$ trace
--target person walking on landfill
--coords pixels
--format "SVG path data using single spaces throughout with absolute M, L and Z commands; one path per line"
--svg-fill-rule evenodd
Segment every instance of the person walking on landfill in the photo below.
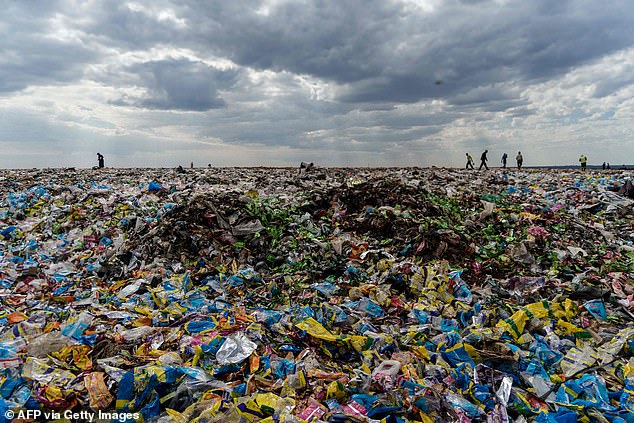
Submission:
M 517 166 L 518 170 L 520 170 L 523 164 L 523 157 L 520 151 L 518 151 L 518 153 L 516 157 Z
M 506 169 L 507 164 L 507 160 L 508 156 L 507 153 L 503 153 L 501 160 L 502 166 L 502 168 Z
M 606 162 L 603 162 L 602 167 L 603 170 L 606 170 Z
M 586 170 L 587 164 L 587 157 L 583 154 L 580 155 L 579 161 L 581 165 L 581 170 L 584 171 Z
M 100 168 L 104 168 L 104 156 L 100 153 L 98 151 L 97 155 L 98 161 L 98 167 Z
M 474 169 L 474 164 L 472 156 L 468 153 L 466 153 L 466 157 L 467 161 L 465 169 L 470 169 L 468 168 Z
M 486 170 L 489 170 L 488 165 L 487 167 L 486 161 L 488 160 L 487 157 L 488 150 L 486 150 L 482 153 L 481 158 L 481 163 L 479 169 L 480 171 L 484 165 Z

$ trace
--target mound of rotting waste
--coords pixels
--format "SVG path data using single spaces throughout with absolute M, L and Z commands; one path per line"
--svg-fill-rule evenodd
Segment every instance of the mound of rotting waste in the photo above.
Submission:
M 283 202 L 274 197 L 259 198 L 257 191 L 250 191 L 243 195 L 236 193 L 213 195 L 198 194 L 166 211 L 156 226 L 130 224 L 131 230 L 127 250 L 137 257 L 166 257 L 172 259 L 194 260 L 200 257 L 217 257 L 222 263 L 232 257 L 252 266 L 260 263 L 259 269 L 282 263 L 291 253 L 308 248 L 324 260 L 341 264 L 345 263 L 350 252 L 355 246 L 348 234 L 358 234 L 366 241 L 379 242 L 391 249 L 411 249 L 414 245 L 418 255 L 431 258 L 452 257 L 457 260 L 470 250 L 466 238 L 447 228 L 436 228 L 428 222 L 440 216 L 449 220 L 462 218 L 459 213 L 439 207 L 425 188 L 407 184 L 400 180 L 377 178 L 372 180 L 341 185 L 338 189 L 329 189 L 321 192 L 308 190 L 300 192 L 297 197 Z M 310 238 L 315 245 L 298 245 L 298 238 Z
M 634 408 L 634 239 L 630 173 L 617 171 L 605 172 L 491 170 L 482 172 L 442 169 L 316 169 L 298 174 L 296 169 L 230 168 L 182 170 L 134 169 L 0 171 L 0 246 L 0 420 L 28 409 L 48 413 L 107 411 L 128 421 L 189 422 L 437 421 L 538 422 L 631 422 Z

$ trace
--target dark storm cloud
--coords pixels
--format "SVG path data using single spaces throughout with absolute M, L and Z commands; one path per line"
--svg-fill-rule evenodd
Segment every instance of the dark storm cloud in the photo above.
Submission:
M 605 5 L 590 1 L 562 1 L 555 4 L 549 1 L 509 2 L 502 6 L 490 1 L 465 5 L 455 2 L 448 2 L 432 13 L 414 13 L 401 3 L 378 0 L 295 2 L 272 8 L 268 15 L 257 14 L 254 2 L 193 3 L 183 10 L 198 41 L 205 40 L 200 46 L 230 58 L 241 65 L 262 69 L 281 70 L 310 75 L 343 85 L 340 100 L 353 103 L 374 101 L 413 102 L 427 98 L 450 96 L 481 86 L 509 80 L 533 81 L 554 76 L 632 44 L 634 37 L 626 10 L 633 8 L 627 1 Z
M 121 99 L 114 103 L 152 109 L 175 110 L 204 111 L 211 109 L 225 107 L 225 102 L 221 97 L 219 91 L 229 89 L 235 84 L 240 73 L 236 70 L 221 70 L 203 63 L 186 60 L 162 60 L 137 64 L 124 69 L 127 73 L 135 75 L 138 79 L 138 85 L 146 88 L 147 94 L 144 98 L 131 98 Z
M 430 37 L 422 30 L 407 33 L 396 31 L 389 33 L 392 37 L 381 44 L 385 46 L 409 39 L 413 41 L 404 52 L 378 49 L 384 63 L 395 63 L 394 67 L 382 68 L 381 73 L 347 84 L 340 100 L 349 102 L 376 101 L 412 102 L 427 98 L 448 97 L 449 101 L 464 92 L 483 86 L 509 81 L 527 84 L 558 76 L 577 66 L 591 62 L 605 55 L 631 45 L 634 40 L 634 34 L 629 28 L 629 19 L 621 11 L 632 8 L 630 4 L 604 6 L 586 2 L 564 2 L 560 2 L 557 13 L 537 2 L 509 2 L 505 8 L 489 4 L 485 7 L 449 7 L 433 15 L 419 18 L 420 27 L 429 31 Z M 469 9 L 474 13 L 473 18 L 467 18 Z
M 195 37 L 195 28 L 186 28 L 177 24 L 172 20 L 161 16 L 161 11 L 169 10 L 176 13 L 181 9 L 180 2 L 158 0 L 150 2 L 122 2 L 118 0 L 103 0 L 92 4 L 88 19 L 83 20 L 77 23 L 77 27 L 86 33 L 99 39 L 105 44 L 125 50 L 149 49 L 157 45 L 176 45 L 187 46 L 187 38 Z
M 431 11 L 421 11 L 407 2 L 378 0 L 320 1 L 282 3 L 265 10 L 262 2 L 250 0 L 217 1 L 187 3 L 163 1 L 139 4 L 114 1 L 97 2 L 84 11 L 88 16 L 72 24 L 85 40 L 125 50 L 146 49 L 163 46 L 191 49 L 201 55 L 211 54 L 232 60 L 240 66 L 308 75 L 339 84 L 338 100 L 352 104 L 374 102 L 408 103 L 431 98 L 459 99 L 459 95 L 473 89 L 511 80 L 528 83 L 552 77 L 630 45 L 634 42 L 629 11 L 633 8 L 630 2 L 620 1 L 603 4 L 593 1 L 509 1 L 502 5 L 491 1 L 447 1 Z M 27 34 L 44 33 L 56 9 L 50 5 L 39 10 L 40 4 L 13 2 L 12 27 L 25 24 L 22 36 L 7 34 L 9 50 L 14 51 L 21 42 L 22 62 L 4 70 L 0 89 L 7 91 L 50 80 L 60 82 L 81 77 L 81 67 L 96 57 L 85 45 L 30 38 Z M 166 81 L 167 87 L 160 87 L 141 106 L 167 109 L 173 103 L 179 109 L 203 110 L 221 106 L 221 99 L 208 96 L 188 102 L 171 89 L 172 82 Z M 170 77 L 172 62 L 157 63 L 150 72 L 138 71 L 154 80 L 148 86 Z M 61 2 L 56 8 L 71 19 L 74 5 Z M 30 12 L 37 12 L 32 22 L 27 20 Z M 157 65 L 166 66 L 164 73 Z

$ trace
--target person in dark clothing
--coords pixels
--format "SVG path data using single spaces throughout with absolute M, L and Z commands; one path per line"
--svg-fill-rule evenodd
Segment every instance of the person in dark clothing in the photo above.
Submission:
M 104 157 L 101 153 L 97 153 L 98 163 L 98 167 L 100 168 L 104 168 Z
M 481 170 L 483 166 L 484 166 L 487 171 L 489 169 L 486 162 L 488 161 L 487 156 L 488 150 L 486 150 L 482 153 L 481 158 L 481 163 L 479 169 L 480 170 Z
M 507 160 L 508 156 L 507 153 L 503 153 L 501 160 L 502 166 L 505 170 L 507 165 Z
M 603 170 L 606 170 L 606 162 L 603 162 L 602 167 Z

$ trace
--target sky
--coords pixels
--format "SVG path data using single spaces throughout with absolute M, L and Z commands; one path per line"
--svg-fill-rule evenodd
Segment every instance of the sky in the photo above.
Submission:
M 96 166 L 96 154 L 101 151 L 108 167 L 132 167 L 219 166 L 294 166 L 305 160 L 324 166 L 463 166 L 466 151 L 476 159 L 488 148 L 490 165 L 497 165 L 504 151 L 513 159 L 522 150 L 525 165 L 576 164 L 582 152 L 592 163 L 634 163 L 634 4 L 629 0 L 602 2 L 592 0 L 314 0 L 310 1 L 250 0 L 54 1 L 4 0 L 0 24 L 0 168 Z

